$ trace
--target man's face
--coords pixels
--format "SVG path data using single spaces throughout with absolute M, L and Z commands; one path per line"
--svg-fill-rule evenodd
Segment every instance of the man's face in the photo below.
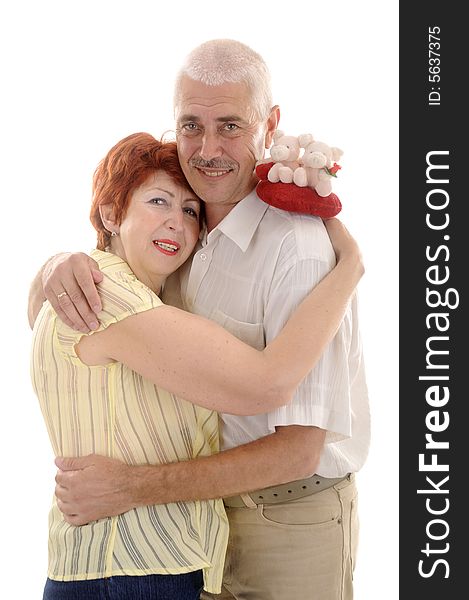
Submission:
M 263 157 L 266 144 L 270 145 L 272 134 L 270 120 L 261 121 L 253 109 L 247 88 L 243 83 L 228 83 L 218 86 L 208 86 L 184 76 L 182 83 L 176 115 L 178 153 L 182 168 L 191 186 L 197 195 L 209 204 L 225 205 L 229 209 L 247 195 L 253 188 L 257 181 L 254 171 L 256 161 Z

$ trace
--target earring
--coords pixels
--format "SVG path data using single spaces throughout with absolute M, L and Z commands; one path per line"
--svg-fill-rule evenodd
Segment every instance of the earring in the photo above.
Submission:
M 115 237 L 118 236 L 118 233 L 114 231 L 111 232 L 111 237 Z

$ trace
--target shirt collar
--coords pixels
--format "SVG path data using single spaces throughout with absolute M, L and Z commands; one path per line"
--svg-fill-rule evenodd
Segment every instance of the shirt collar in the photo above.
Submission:
M 114 272 L 119 271 L 124 272 L 135 277 L 135 276 L 130 267 L 123 259 L 116 255 L 108 251 L 104 251 L 96 249 L 94 249 L 90 252 L 90 256 L 99 263 L 100 269 L 109 272 Z
M 254 189 L 251 193 L 238 203 L 220 223 L 217 227 L 212 230 L 205 238 L 208 242 L 213 235 L 217 231 L 221 232 L 237 244 L 241 251 L 245 252 L 249 246 L 257 228 L 269 205 L 259 199 Z

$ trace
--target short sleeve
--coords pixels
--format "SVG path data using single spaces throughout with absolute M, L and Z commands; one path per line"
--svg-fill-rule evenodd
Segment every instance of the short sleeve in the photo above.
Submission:
M 103 273 L 103 281 L 97 286 L 102 302 L 102 311 L 98 314 L 99 328 L 88 334 L 76 331 L 71 328 L 57 318 L 56 322 L 57 340 L 62 351 L 76 358 L 75 347 L 83 335 L 92 335 L 97 332 L 102 331 L 112 324 L 123 320 L 128 317 L 163 305 L 162 301 L 155 293 L 136 278 L 133 274 L 123 270 L 110 273 Z
M 351 324 L 350 310 L 348 311 L 335 337 L 326 348 L 316 365 L 299 386 L 290 404 L 280 407 L 268 414 L 268 427 L 272 433 L 277 426 L 299 425 L 316 426 L 326 430 L 326 443 L 335 442 L 350 437 L 352 417 L 350 402 L 350 386 L 348 360 Z M 314 258 L 310 258 L 297 261 L 282 273 L 278 274 L 271 291 L 266 311 L 264 323 L 267 343 L 278 334 L 293 312 L 305 297 L 330 270 L 330 265 L 325 261 Z

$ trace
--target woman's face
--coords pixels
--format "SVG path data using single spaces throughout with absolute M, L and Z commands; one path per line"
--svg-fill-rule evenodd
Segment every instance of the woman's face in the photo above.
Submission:
M 112 249 L 127 262 L 137 278 L 153 290 L 159 292 L 162 284 L 167 276 L 172 273 L 188 259 L 197 241 L 200 230 L 200 201 L 190 189 L 179 186 L 165 171 L 157 171 L 135 190 L 132 196 L 124 219 L 119 228 L 119 236 L 112 239 Z

